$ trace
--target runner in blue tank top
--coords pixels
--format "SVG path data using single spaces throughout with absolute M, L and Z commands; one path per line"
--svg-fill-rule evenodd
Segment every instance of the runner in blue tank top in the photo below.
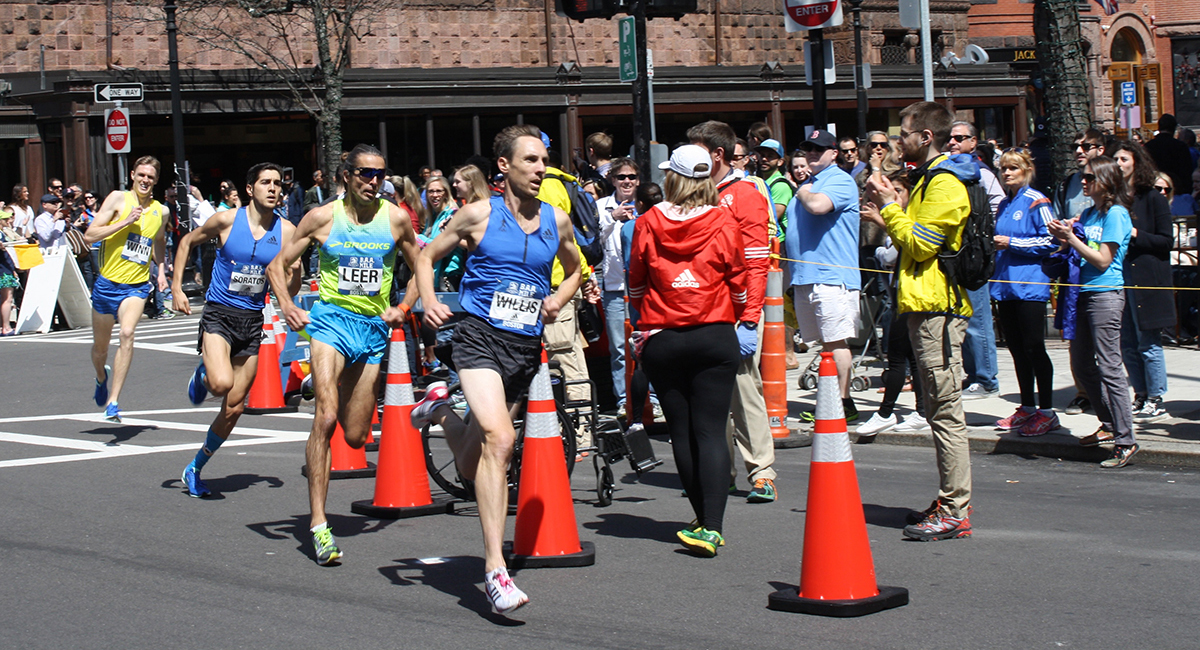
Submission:
M 199 329 L 198 349 L 203 358 L 188 382 L 188 397 L 193 404 L 201 405 L 208 392 L 223 398 L 221 410 L 209 428 L 205 443 L 184 471 L 182 479 L 190 497 L 204 497 L 211 493 L 199 475 L 208 460 L 228 437 L 244 410 L 244 402 L 257 373 L 258 350 L 263 328 L 263 310 L 267 288 L 265 268 L 295 231 L 292 224 L 273 213 L 282 200 L 281 166 L 271 163 L 259 163 L 248 170 L 246 188 L 251 200 L 246 207 L 219 212 L 181 240 L 176 259 L 185 260 L 193 247 L 217 237 L 219 245 Z M 175 291 L 173 299 L 174 310 L 191 315 L 191 304 L 183 291 Z M 185 264 L 177 264 L 174 273 L 174 287 L 182 286 Z M 299 265 L 292 268 L 292 285 L 299 287 Z
M 422 403 L 414 408 L 412 419 L 418 430 L 434 421 L 442 426 L 462 477 L 474 481 L 485 552 L 485 589 L 496 613 L 508 613 L 529 601 L 508 575 L 502 551 L 508 496 L 506 473 L 513 454 L 515 431 L 511 419 L 516 402 L 540 367 L 542 326 L 553 321 L 578 290 L 581 276 L 579 256 L 568 214 L 536 198 L 547 166 L 547 152 L 537 127 L 521 125 L 506 128 L 494 138 L 494 155 L 506 181 L 503 196 L 465 205 L 419 256 L 414 271 L 428 323 L 437 328 L 450 318 L 450 309 L 438 301 L 433 284 L 433 264 L 466 240 L 468 253 L 459 299 L 468 316 L 457 324 L 452 340 L 452 358 L 473 417 L 468 427 L 446 404 L 446 384 L 431 384 Z M 550 291 L 551 268 L 557 254 L 566 276 L 554 293 Z
M 296 227 L 295 234 L 285 242 L 280 254 L 268 265 L 267 275 L 290 329 L 305 330 L 311 338 L 311 374 L 315 396 L 315 415 L 305 452 L 311 514 L 310 523 L 316 562 L 331 565 L 344 556 L 329 527 L 325 510 L 331 464 L 330 441 L 340 421 L 347 444 L 356 449 L 365 445 L 376 403 L 376 383 L 380 373 L 380 361 L 392 329 L 402 326 L 416 297 L 415 291 L 398 306 L 390 306 L 392 277 L 391 266 L 399 249 L 411 269 L 418 251 L 410 211 L 377 196 L 386 172 L 386 160 L 375 147 L 360 144 L 350 151 L 339 173 L 346 191 L 343 197 L 310 210 Z M 320 248 L 319 300 L 308 313 L 293 303 L 294 288 L 288 286 L 288 274 L 311 244 Z

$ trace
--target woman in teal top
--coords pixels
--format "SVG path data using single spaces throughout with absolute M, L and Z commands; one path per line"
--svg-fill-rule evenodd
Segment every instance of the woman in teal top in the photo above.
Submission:
M 1087 240 L 1075 236 L 1070 221 L 1052 221 L 1048 228 L 1052 235 L 1080 253 L 1081 283 L 1077 312 L 1076 337 L 1071 342 L 1071 358 L 1075 375 L 1083 385 L 1100 421 L 1100 429 L 1080 441 L 1082 445 L 1089 446 L 1111 443 L 1115 445 L 1112 455 L 1101 463 L 1101 468 L 1119 468 L 1125 466 L 1139 449 L 1134 436 L 1128 381 L 1123 366 L 1120 337 L 1125 298 L 1122 267 L 1131 236 L 1132 222 L 1128 209 L 1133 196 L 1116 161 L 1102 155 L 1091 161 L 1082 172 L 1083 192 L 1095 202 L 1078 218 Z

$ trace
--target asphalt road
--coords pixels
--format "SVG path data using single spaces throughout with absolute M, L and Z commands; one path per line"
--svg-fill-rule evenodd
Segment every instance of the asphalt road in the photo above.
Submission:
M 452 515 L 383 522 L 350 514 L 350 502 L 371 497 L 372 479 L 334 481 L 328 502 L 335 533 L 347 556 L 341 567 L 317 567 L 308 542 L 305 480 L 299 475 L 308 420 L 294 417 L 246 416 L 243 431 L 210 462 L 204 473 L 215 499 L 187 499 L 177 479 L 199 444 L 215 403 L 192 409 L 183 392 L 194 358 L 194 319 L 143 323 L 148 348 L 138 349 L 122 408 L 129 414 L 125 425 L 103 423 L 92 401 L 85 331 L 0 341 L 0 493 L 4 500 L 0 544 L 8 556 L 0 568 L 0 646 L 18 648 L 479 648 L 1196 648 L 1200 565 L 1200 473 L 1137 464 L 1113 473 L 1088 464 L 1042 458 L 975 455 L 974 538 L 922 544 L 903 540 L 900 531 L 907 510 L 927 506 L 936 490 L 933 450 L 877 444 L 853 447 L 878 581 L 910 589 L 910 605 L 857 619 L 831 619 L 766 610 L 767 594 L 800 578 L 809 450 L 780 451 L 778 503 L 747 505 L 744 490 L 731 499 L 725 525 L 728 544 L 714 560 L 695 558 L 678 549 L 673 533 L 691 518 L 663 439 L 654 444 L 666 464 L 636 481 L 627 464 L 617 465 L 618 489 L 613 506 L 597 509 L 591 464 L 578 464 L 573 483 L 580 538 L 595 543 L 597 562 L 590 568 L 521 570 L 515 578 L 533 601 L 509 619 L 491 614 L 482 590 L 481 542 L 476 514 L 468 504 Z

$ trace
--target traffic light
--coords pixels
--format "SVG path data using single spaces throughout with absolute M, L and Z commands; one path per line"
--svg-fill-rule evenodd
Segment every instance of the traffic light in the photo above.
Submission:
M 582 21 L 589 18 L 612 18 L 616 12 L 608 8 L 613 0 L 556 0 L 556 13 L 574 20 Z

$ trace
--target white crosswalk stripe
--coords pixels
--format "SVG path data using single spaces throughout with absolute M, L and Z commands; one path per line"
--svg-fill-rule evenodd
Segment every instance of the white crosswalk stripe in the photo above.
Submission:
M 134 348 L 191 355 L 195 355 L 198 335 L 199 309 L 194 308 L 194 312 L 191 316 L 181 315 L 173 319 L 160 321 L 147 319 L 142 320 L 137 327 Z M 92 344 L 92 332 L 90 328 L 81 328 L 73 330 L 24 335 L 7 339 L 12 342 L 29 344 L 48 343 Z M 112 346 L 118 343 L 119 327 L 115 324 L 112 335 Z

